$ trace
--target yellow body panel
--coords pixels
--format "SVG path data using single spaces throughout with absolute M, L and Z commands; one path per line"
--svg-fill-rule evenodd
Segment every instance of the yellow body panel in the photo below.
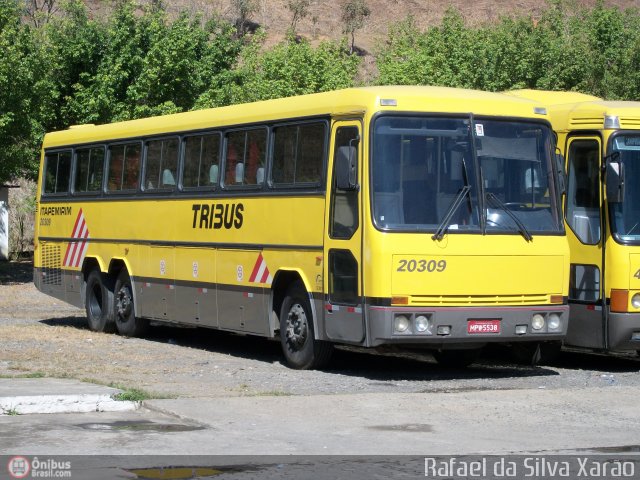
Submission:
M 447 233 L 442 240 L 432 241 L 431 235 L 383 231 L 373 227 L 370 197 L 370 123 L 381 112 L 452 114 L 546 120 L 536 101 L 491 93 L 436 87 L 372 87 L 352 89 L 178 114 L 99 126 L 87 126 L 45 135 L 41 171 L 44 163 L 44 152 L 74 146 L 206 130 L 314 118 L 326 119 L 331 132 L 325 168 L 326 184 L 312 192 L 297 194 L 295 190 L 272 193 L 266 185 L 262 190 L 222 189 L 192 193 L 178 189 L 160 198 L 138 190 L 130 199 L 104 193 L 100 197 L 42 198 L 42 177 L 39 182 L 35 267 L 45 277 L 58 268 L 81 279 L 82 259 L 95 260 L 103 273 L 109 272 L 114 261 L 123 262 L 132 278 L 137 302 L 152 297 L 158 299 L 158 310 L 150 307 L 150 318 L 200 324 L 273 336 L 276 326 L 248 328 L 249 316 L 266 313 L 275 295 L 273 285 L 279 275 L 300 278 L 318 310 L 329 295 L 327 261 L 332 248 L 351 250 L 358 264 L 357 289 L 363 303 L 375 298 L 386 302 L 395 296 L 409 296 L 408 306 L 471 307 L 556 306 L 568 293 L 568 247 L 562 231 L 551 235 L 538 235 L 530 242 L 517 233 L 508 235 Z M 333 240 L 328 233 L 329 201 L 334 163 L 334 129 L 338 125 L 355 125 L 360 129 L 358 210 L 359 224 L 352 239 Z M 328 327 L 327 338 L 362 343 L 372 339 L 346 338 L 354 331 L 337 329 L 334 337 Z M 84 220 L 89 240 L 73 239 L 77 223 Z M 210 296 L 190 298 L 190 289 Z M 362 317 L 362 303 L 351 308 Z M 530 308 L 526 313 L 525 324 L 530 320 Z M 399 271 L 402 261 L 408 269 Z

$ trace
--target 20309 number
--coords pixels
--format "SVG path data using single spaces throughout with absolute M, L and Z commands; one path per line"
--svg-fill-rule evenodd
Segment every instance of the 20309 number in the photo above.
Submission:
M 447 265 L 446 260 L 417 260 L 413 259 L 409 260 L 403 260 L 405 259 L 399 261 L 399 265 L 397 269 L 398 272 L 417 272 L 421 273 L 426 271 L 430 273 L 433 272 L 442 272 L 446 269 Z

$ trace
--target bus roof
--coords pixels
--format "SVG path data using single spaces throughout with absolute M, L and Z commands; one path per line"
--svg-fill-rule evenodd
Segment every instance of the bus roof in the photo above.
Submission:
M 495 93 L 444 87 L 418 86 L 382 86 L 354 88 L 222 107 L 101 125 L 74 126 L 68 130 L 50 133 L 45 136 L 44 143 L 45 148 L 126 138 L 220 127 L 316 116 L 337 116 L 370 115 L 378 111 L 389 111 L 408 112 L 415 111 L 439 113 L 472 113 L 476 115 L 496 115 L 512 117 L 549 119 L 535 107 L 541 106 L 535 100 Z
M 626 101 L 609 101 L 593 96 L 576 92 L 563 92 L 523 89 L 504 93 L 520 98 L 535 100 L 546 106 L 555 130 L 560 131 L 577 130 L 600 130 L 605 128 L 640 129 L 640 102 Z M 605 117 L 610 119 L 605 127 Z

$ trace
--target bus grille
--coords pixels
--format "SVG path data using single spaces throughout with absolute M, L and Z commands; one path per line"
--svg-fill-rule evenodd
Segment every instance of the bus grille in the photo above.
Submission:
M 43 284 L 54 285 L 62 285 L 62 271 L 60 267 L 61 263 L 60 254 L 60 246 L 56 245 L 44 244 L 41 251 L 41 260 L 43 279 Z
M 497 306 L 504 305 L 536 305 L 547 304 L 551 301 L 549 295 L 539 294 L 522 294 L 518 295 L 444 295 L 440 296 L 418 295 L 411 296 L 409 299 L 409 305 L 416 306 L 431 306 L 435 305 L 458 306 L 485 305 L 493 305 Z
M 621 117 L 620 120 L 621 128 L 638 128 L 640 125 L 640 117 Z
M 604 121 L 604 117 L 596 117 L 590 118 L 588 117 L 574 118 L 570 120 L 570 126 L 573 127 L 594 126 L 594 128 L 602 128 L 603 123 Z

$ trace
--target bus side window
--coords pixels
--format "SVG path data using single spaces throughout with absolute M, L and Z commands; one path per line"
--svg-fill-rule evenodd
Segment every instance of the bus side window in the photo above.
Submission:
M 114 145 L 110 147 L 107 190 L 111 192 L 116 192 L 124 190 L 135 190 L 138 185 L 140 165 L 140 144 L 136 142 L 137 143 Z
M 214 133 L 204 135 L 190 136 L 185 139 L 185 153 L 183 178 L 182 182 L 184 188 L 188 188 L 209 187 L 217 185 L 219 176 L 219 160 L 220 134 Z
M 225 170 L 225 185 L 229 186 L 254 185 L 258 185 L 258 170 L 264 168 L 266 155 L 267 130 L 263 128 L 244 131 L 231 132 L 227 134 L 227 146 Z
M 247 132 L 247 151 L 245 154 L 245 172 L 244 183 L 248 185 L 257 185 L 262 182 L 258 182 L 258 172 L 261 168 L 263 173 L 264 171 L 267 133 L 266 129 L 260 129 Z M 264 179 L 264 172 L 262 175 L 262 179 Z
M 93 147 L 89 148 L 76 149 L 75 167 L 75 176 L 74 193 L 99 192 L 102 186 L 103 171 L 105 156 L 104 147 Z
M 47 154 L 45 161 L 45 175 L 44 194 L 66 193 L 69 189 L 71 166 L 71 151 L 66 151 Z
M 301 184 L 320 184 L 322 174 L 323 160 L 325 149 L 326 128 L 324 123 L 310 123 L 310 124 L 278 126 L 273 129 L 274 143 L 272 181 L 275 186 L 297 186 Z
M 163 189 L 175 189 L 178 158 L 178 138 L 169 138 L 171 139 L 154 140 L 147 142 L 145 165 L 145 176 L 143 184 L 146 190 Z
M 135 190 L 138 185 L 140 166 L 140 145 L 136 143 L 128 146 L 125 151 L 125 165 L 122 188 L 124 190 Z

